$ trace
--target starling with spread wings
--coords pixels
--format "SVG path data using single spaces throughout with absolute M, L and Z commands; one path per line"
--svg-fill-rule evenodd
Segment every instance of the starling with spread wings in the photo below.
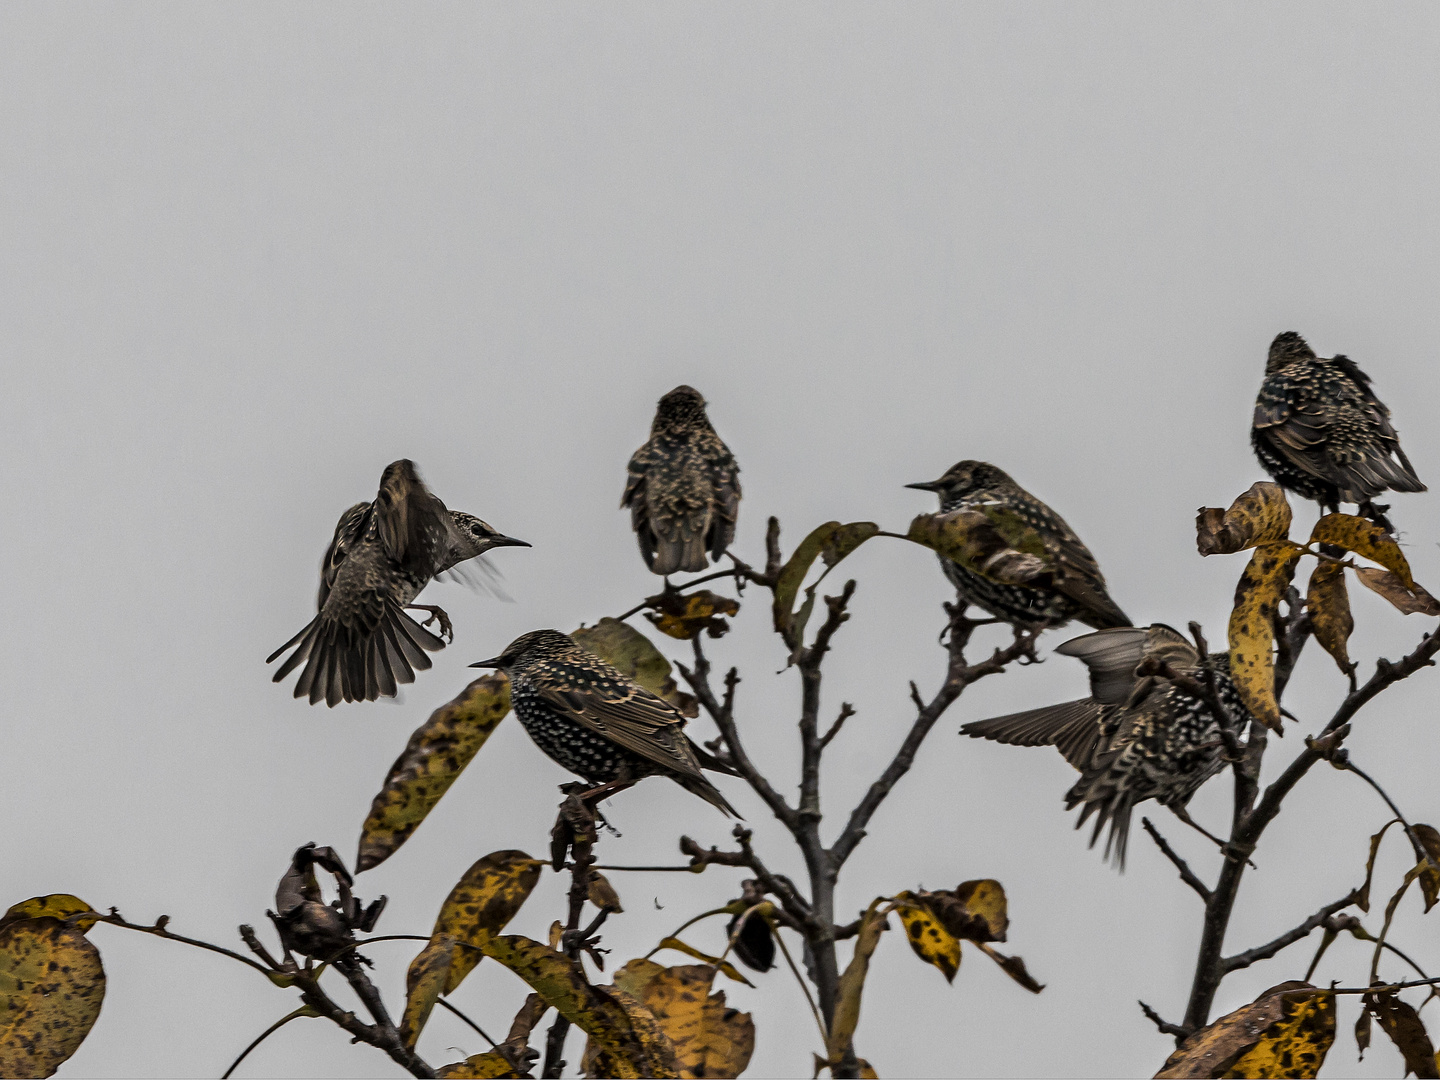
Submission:
M 1280 333 L 1270 346 L 1264 381 L 1256 401 L 1252 427 L 1252 446 L 1263 468 L 1282 486 L 1334 512 L 1342 502 L 1355 504 L 1380 524 L 1390 527 L 1372 500 L 1386 490 L 1417 493 L 1426 490 L 1403 451 L 1386 406 L 1372 392 L 1369 378 L 1348 356 L 1318 357 L 1297 332 Z
M 1194 693 L 1204 678 L 1197 648 L 1170 627 L 1158 623 L 1147 628 L 1110 628 L 1065 642 L 1055 651 L 1081 659 L 1090 670 L 1091 695 L 1079 700 L 963 725 L 961 734 L 1022 746 L 1053 745 L 1082 775 L 1066 795 L 1066 809 L 1081 808 L 1077 829 L 1092 815 L 1097 816 L 1090 843 L 1092 847 L 1108 822 L 1110 829 L 1104 853 L 1123 868 L 1132 810 L 1141 801 L 1154 798 L 1191 824 L 1185 806 L 1198 788 L 1224 768 L 1226 754 L 1221 722 L 1239 739 L 1251 720 L 1229 676 L 1228 654 L 1218 651 L 1208 656 L 1217 697 L 1227 716 L 1217 717 L 1205 693 Z
M 591 784 L 619 789 L 650 775 L 664 775 L 731 816 L 740 816 L 701 772 L 702 768 L 733 774 L 733 770 L 692 742 L 683 731 L 687 719 L 678 710 L 557 630 L 536 630 L 517 638 L 497 657 L 470 666 L 500 668 L 510 677 L 512 708 L 532 740 L 548 757 Z
M 741 494 L 736 461 L 709 421 L 701 393 L 683 384 L 668 393 L 659 401 L 649 441 L 632 455 L 621 506 L 630 508 L 633 528 L 648 569 L 659 575 L 705 570 L 708 556 L 718 561 L 734 538 Z
M 966 600 L 1019 628 L 1031 630 L 1061 626 L 1075 618 L 1095 628 L 1130 626 L 1130 620 L 1110 597 L 1096 559 L 1061 516 L 1016 483 L 1006 472 L 986 462 L 960 461 L 936 481 L 906 486 L 937 493 L 941 504 L 939 514 L 923 515 L 916 524 L 930 527 L 944 573 Z
M 293 695 L 329 705 L 396 695 L 397 684 L 413 682 L 415 670 L 432 666 L 426 653 L 444 648 L 444 641 L 404 614 L 407 607 L 429 611 L 445 635 L 450 633 L 448 616 L 437 607 L 411 603 L 434 576 L 499 546 L 531 546 L 526 542 L 503 535 L 475 516 L 449 509 L 427 489 L 412 462 L 403 458 L 385 468 L 376 500 L 354 505 L 341 516 L 324 559 L 315 619 L 267 659 L 268 664 L 294 648 L 273 677 L 277 683 L 305 663 Z

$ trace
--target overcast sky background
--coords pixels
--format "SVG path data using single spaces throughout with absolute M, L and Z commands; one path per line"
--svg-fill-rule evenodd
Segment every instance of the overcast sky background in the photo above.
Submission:
M 291 851 L 310 839 L 352 855 L 371 797 L 411 731 L 517 633 L 615 615 L 654 589 L 617 504 L 628 456 L 646 437 L 655 399 L 682 381 L 698 386 L 744 471 L 738 550 L 759 560 L 766 515 L 782 516 L 787 548 L 820 521 L 870 519 L 901 529 L 934 498 L 902 487 L 970 457 L 995 461 L 1067 517 L 1103 563 L 1115 599 L 1139 622 L 1200 620 L 1218 641 L 1242 558 L 1197 557 L 1192 517 L 1261 478 L 1246 436 L 1268 340 L 1289 328 L 1368 369 L 1422 478 L 1440 485 L 1437 397 L 1440 12 L 1424 4 L 1144 4 L 10 4 L 0 7 L 0 326 L 5 576 L 3 904 L 57 890 L 232 946 L 238 922 L 261 924 Z M 959 740 L 960 722 L 1082 695 L 1084 669 L 1059 658 L 978 684 L 947 714 L 846 871 L 838 905 L 843 918 L 878 894 L 993 875 L 1010 893 L 1010 944 L 1048 989 L 1032 997 L 972 950 L 952 987 L 890 934 L 874 960 L 856 1045 L 884 1076 L 1151 1075 L 1171 1048 L 1134 1004 L 1180 1019 L 1198 936 L 1200 905 L 1137 828 L 1123 877 L 1086 848 L 1060 801 L 1074 774 L 1057 754 Z M 441 498 L 536 546 L 496 553 L 513 605 L 437 584 L 423 598 L 451 611 L 457 640 L 398 702 L 313 709 L 271 683 L 262 658 L 312 617 L 318 562 L 341 510 L 372 495 L 385 464 L 411 456 Z M 174 944 L 97 927 L 110 985 L 100 1021 L 62 1076 L 214 1075 L 295 1000 L 237 964 Z M 912 720 L 906 681 L 932 692 L 942 675 L 943 576 L 922 549 L 877 540 L 848 561 L 860 588 L 828 669 L 825 710 L 859 708 L 827 758 L 825 832 L 831 837 Z M 475 858 L 501 847 L 544 853 L 562 774 L 508 719 L 409 844 L 356 887 L 392 897 L 379 931 L 427 933 L 445 893 Z M 1354 776 L 1315 769 L 1266 836 L 1231 928 L 1231 951 L 1266 941 L 1360 881 L 1368 836 L 1388 815 Z M 1435 673 L 1424 673 L 1364 713 L 1350 747 L 1414 820 L 1436 820 Z M 754 597 L 712 656 L 742 666 L 739 727 L 780 788 L 793 791 L 798 687 Z M 680 833 L 723 845 L 730 824 L 677 786 L 652 780 L 610 803 L 604 862 L 671 862 Z M 688 916 L 735 896 L 740 872 L 615 876 L 628 910 L 604 929 L 615 963 L 641 954 Z M 758 1019 L 754 1075 L 808 1076 L 817 1039 L 795 982 L 782 968 L 726 993 Z M 290 1025 L 243 1064 L 240 1075 L 399 1076 L 390 1060 L 321 1021 Z M 1328 716 L 1345 684 L 1314 648 L 1288 702 L 1298 715 L 1267 774 Z M 1400 655 L 1428 626 L 1361 593 L 1353 656 Z M 1397 496 L 1393 513 L 1420 581 L 1440 585 L 1435 495 Z M 505 1030 L 525 987 L 499 965 L 483 964 L 455 998 L 490 1030 Z M 1216 1015 L 1305 970 L 1313 940 L 1225 982 Z M 1399 1076 L 1402 1062 L 1383 1037 L 1358 1066 L 1344 998 L 1331 1075 Z M 801 864 L 757 799 L 721 778 L 772 865 L 800 877 Z M 485 1048 L 449 1014 L 436 1013 L 419 1048 L 436 1065 Z M 549 873 L 512 928 L 539 938 L 562 909 L 563 881 Z M 1364 982 L 1369 955 L 1348 939 L 1330 950 L 1316 981 Z M 398 1013 L 411 943 L 374 946 L 382 986 Z M 1412 897 L 1394 938 L 1439 969 L 1440 952 Z M 1219 861 L 1164 811 L 1147 810 L 1209 880 Z M 1231 791 L 1222 778 L 1191 804 L 1198 819 L 1220 828 Z M 1406 867 L 1398 841 L 1380 860 L 1380 889 L 1392 888 Z M 686 934 L 717 949 L 721 924 Z

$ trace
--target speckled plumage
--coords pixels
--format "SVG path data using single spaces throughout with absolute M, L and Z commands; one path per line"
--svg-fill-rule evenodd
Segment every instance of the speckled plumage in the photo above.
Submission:
M 1333 511 L 1342 502 L 1364 505 L 1386 490 L 1416 492 L 1425 490 L 1400 446 L 1388 409 L 1371 391 L 1369 377 L 1348 357 L 1319 358 L 1298 333 L 1286 332 L 1275 337 L 1267 359 L 1265 379 L 1256 400 L 1251 432 L 1252 446 L 1263 468 L 1282 486 Z
M 1006 472 L 988 463 L 969 460 L 959 462 L 937 481 L 907 486 L 935 492 L 940 498 L 940 514 L 969 509 L 983 513 L 1013 543 L 1048 561 L 1050 572 L 1030 586 L 1000 582 L 942 555 L 939 561 L 948 579 L 969 602 L 1020 628 L 1060 627 L 1074 618 L 1097 628 L 1130 625 L 1130 620 L 1108 595 L 1103 575 L 1092 553 L 1058 514 L 1015 482 Z
M 1136 804 L 1151 799 L 1181 810 L 1200 786 L 1223 769 L 1226 760 L 1218 720 L 1209 704 L 1161 675 L 1137 675 L 1136 670 L 1144 661 L 1165 662 L 1177 674 L 1200 680 L 1199 655 L 1190 643 L 1169 627 L 1159 623 L 1147 628 L 1113 628 L 1070 640 L 1056 650 L 1080 658 L 1091 670 L 1092 696 L 1080 700 L 963 725 L 961 733 L 1014 745 L 1054 745 L 1082 774 L 1066 795 L 1066 809 L 1082 807 L 1076 828 L 1096 814 L 1092 847 L 1107 823 L 1111 826 L 1104 853 L 1123 867 L 1131 815 Z M 1228 655 L 1220 651 L 1209 656 L 1227 726 L 1240 738 L 1252 718 L 1230 679 Z
M 705 570 L 708 554 L 717 561 L 733 540 L 741 495 L 737 463 L 708 420 L 703 397 L 691 387 L 682 385 L 660 398 L 649 441 L 632 455 L 621 506 L 631 509 L 632 523 L 646 566 L 658 575 Z
M 395 695 L 398 684 L 414 681 L 414 671 L 432 666 L 426 652 L 444 648 L 444 641 L 409 618 L 403 610 L 437 574 L 497 546 L 530 546 L 523 541 L 504 536 L 473 515 L 449 509 L 425 487 L 412 461 L 401 459 L 385 468 L 376 500 L 356 504 L 342 514 L 324 559 L 315 619 L 267 659 L 268 664 L 295 647 L 273 678 L 278 683 L 305 662 L 293 695 L 329 705 Z
M 701 769 L 730 770 L 689 740 L 684 731 L 686 719 L 677 709 L 562 633 L 552 630 L 536 630 L 519 637 L 496 658 L 472 666 L 502 668 L 510 678 L 512 707 L 529 736 L 548 757 L 593 785 L 634 781 L 653 775 L 667 776 L 731 816 L 739 816 L 716 788 L 703 777 Z

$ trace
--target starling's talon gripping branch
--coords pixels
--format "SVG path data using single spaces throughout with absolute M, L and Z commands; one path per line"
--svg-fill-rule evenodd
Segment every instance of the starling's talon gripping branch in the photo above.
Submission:
M 427 628 L 433 623 L 438 622 L 440 633 L 447 643 L 453 643 L 454 637 L 453 626 L 446 612 L 438 606 L 417 604 L 406 604 L 407 610 L 420 610 L 430 612 L 430 617 L 424 620 L 420 625 Z

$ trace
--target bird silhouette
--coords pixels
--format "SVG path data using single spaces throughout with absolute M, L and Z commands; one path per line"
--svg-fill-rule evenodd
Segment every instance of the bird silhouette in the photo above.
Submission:
M 329 705 L 396 695 L 397 684 L 413 682 L 415 672 L 432 666 L 426 651 L 439 651 L 446 642 L 423 627 L 438 620 L 442 634 L 453 636 L 447 614 L 437 607 L 410 603 L 436 575 L 498 546 L 530 546 L 527 542 L 503 535 L 474 515 L 450 510 L 426 488 L 412 462 L 404 458 L 386 466 L 375 501 L 356 504 L 342 514 L 323 561 L 316 618 L 267 658 L 267 664 L 294 648 L 273 677 L 278 683 L 304 662 L 293 696 Z M 415 623 L 404 611 L 407 606 L 431 612 L 424 625 Z

